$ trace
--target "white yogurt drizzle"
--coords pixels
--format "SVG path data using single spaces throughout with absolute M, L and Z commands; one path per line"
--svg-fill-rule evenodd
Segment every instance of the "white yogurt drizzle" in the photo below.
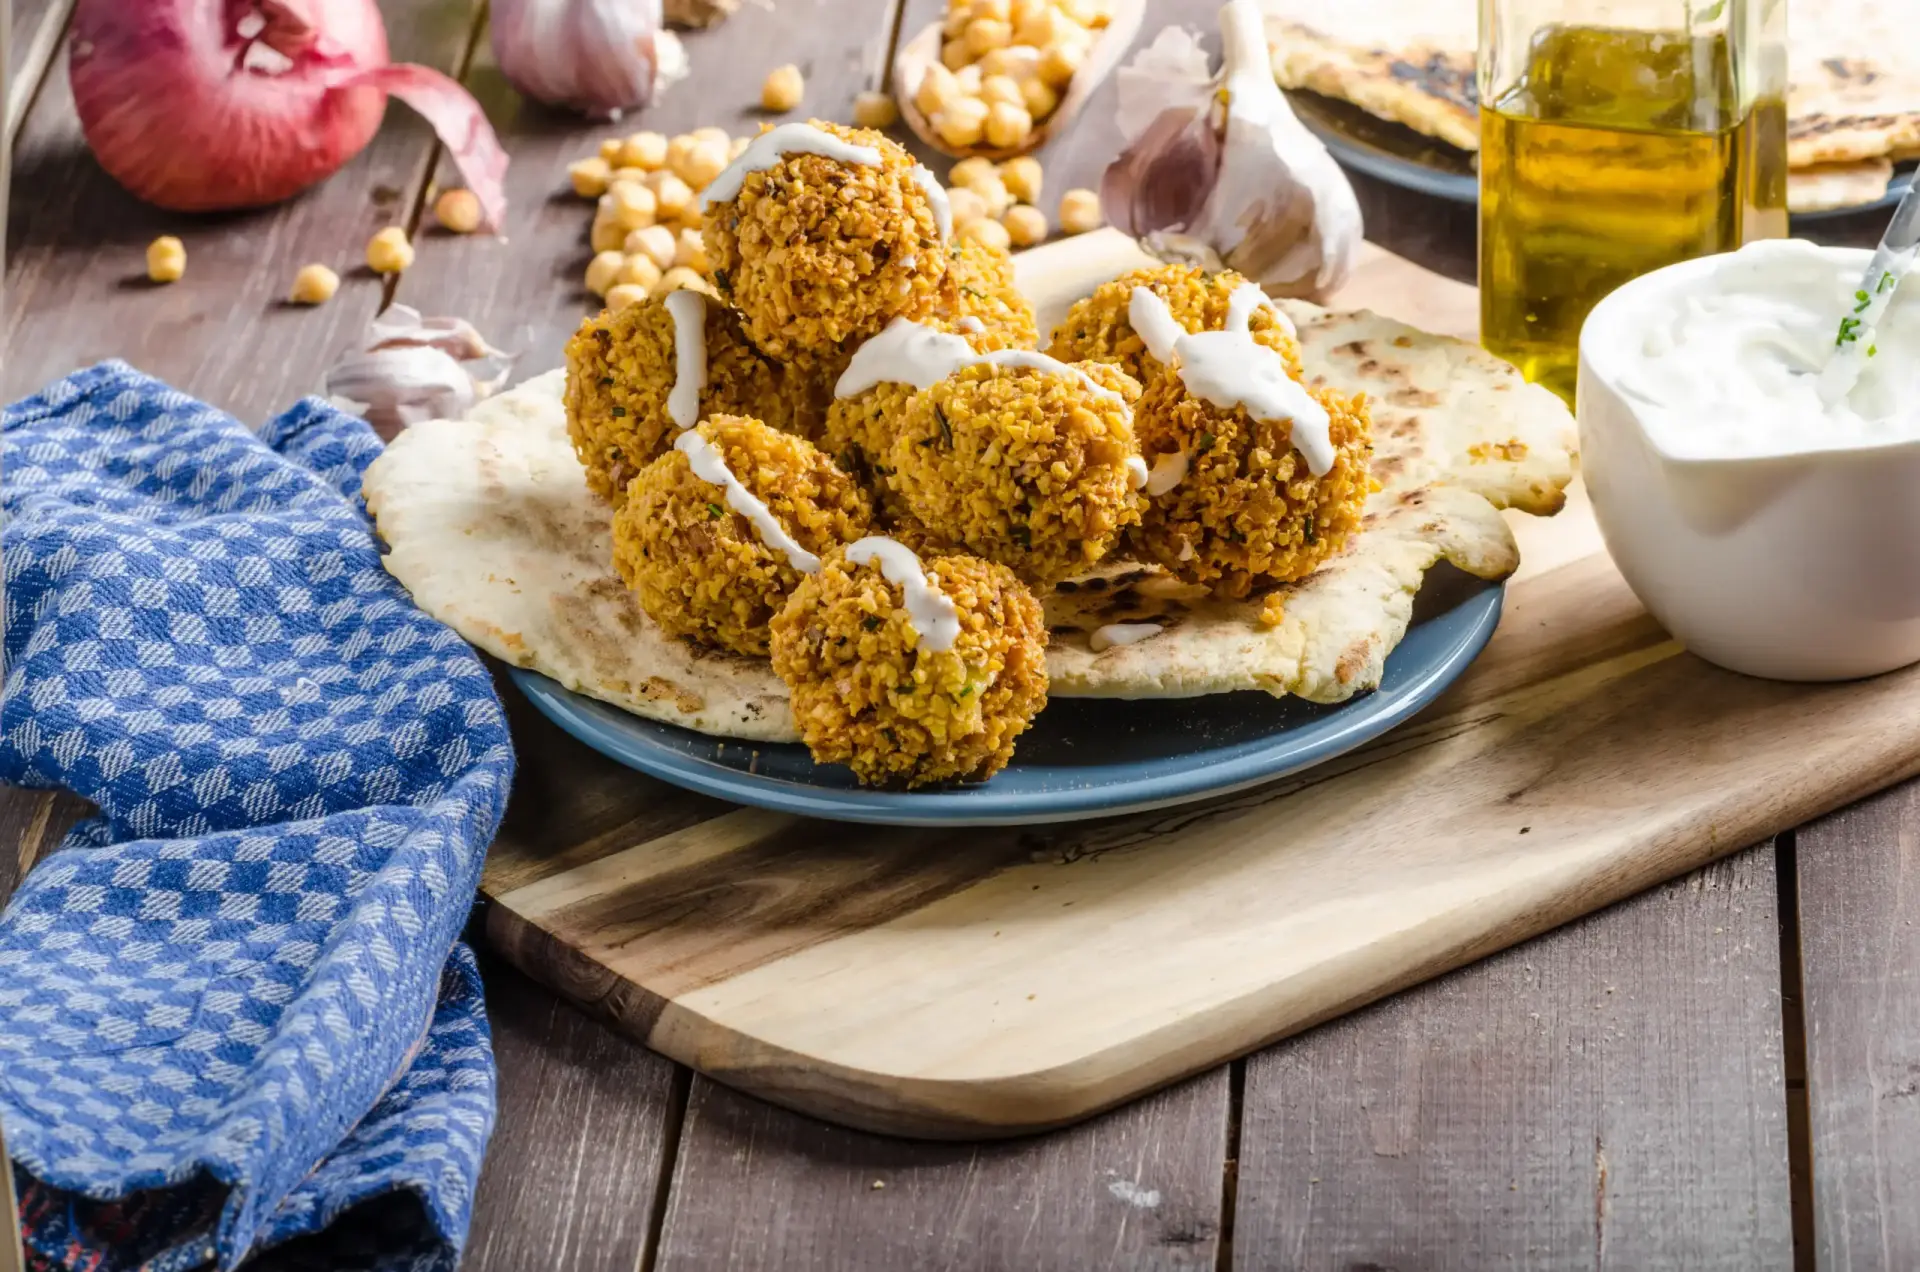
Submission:
M 703 192 L 701 202 L 702 211 L 716 204 L 736 199 L 749 173 L 769 170 L 789 154 L 812 154 L 851 165 L 880 166 L 883 157 L 877 148 L 850 143 L 808 123 L 788 123 L 779 125 L 755 137 L 744 150 Z
M 1076 378 L 1092 395 L 1123 402 L 1121 395 L 1102 386 L 1080 369 L 1045 355 L 1026 350 L 1003 350 L 985 354 L 978 353 L 961 337 L 897 317 L 878 335 L 860 345 L 835 387 L 836 398 L 852 398 L 882 383 L 901 383 L 923 390 L 966 367 L 976 365 L 1027 369 Z
M 1102 626 L 1091 633 L 1089 643 L 1092 652 L 1099 653 L 1113 647 L 1135 644 L 1160 633 L 1164 629 L 1161 624 L 1148 622 L 1138 623 L 1115 623 Z
M 1157 497 L 1166 493 L 1179 484 L 1186 477 L 1190 464 L 1190 456 L 1187 451 L 1182 450 L 1157 456 L 1144 488 L 1149 496 Z
M 1291 423 L 1291 440 L 1315 476 L 1324 476 L 1334 464 L 1329 413 L 1289 376 L 1283 357 L 1255 341 L 1247 327 L 1252 313 L 1265 298 L 1253 284 L 1237 288 L 1230 300 L 1226 327 L 1219 331 L 1185 332 L 1159 296 L 1146 287 L 1135 287 L 1129 298 L 1129 322 L 1157 361 L 1178 364 L 1178 373 L 1188 393 L 1223 409 L 1243 408 L 1256 420 Z M 1186 459 L 1182 456 L 1179 473 L 1156 492 L 1150 483 L 1149 493 L 1163 493 L 1185 475 Z
M 986 329 L 984 323 L 977 317 L 970 315 L 965 315 L 956 321 L 955 326 L 958 331 L 969 334 L 982 334 Z
M 746 489 L 728 467 L 721 452 L 697 431 L 690 429 L 681 433 L 675 443 L 675 449 L 685 455 L 694 474 L 705 481 L 722 488 L 727 506 L 748 519 L 766 546 L 784 555 L 790 565 L 802 573 L 813 574 L 821 567 L 819 558 L 807 551 L 785 531 L 766 504 Z
M 1129 473 L 1132 489 L 1139 490 L 1145 488 L 1151 479 L 1151 475 L 1144 459 L 1136 455 L 1127 457 L 1126 466 Z
M 877 561 L 886 580 L 902 589 L 904 604 L 911 624 L 918 635 L 920 647 L 932 652 L 943 652 L 951 649 L 959 634 L 960 624 L 954 603 L 929 580 L 918 556 L 905 545 L 887 537 L 871 536 L 860 539 L 846 549 L 847 560 L 857 566 Z
M 948 195 L 930 170 L 916 163 L 912 171 L 913 178 L 926 194 L 942 241 L 950 239 L 952 228 L 952 214 Z
M 670 293 L 664 303 L 674 325 L 676 377 L 667 400 L 669 418 L 682 430 L 690 429 L 698 422 L 700 398 L 708 383 L 708 354 L 705 337 L 705 299 L 701 292 L 683 288 Z

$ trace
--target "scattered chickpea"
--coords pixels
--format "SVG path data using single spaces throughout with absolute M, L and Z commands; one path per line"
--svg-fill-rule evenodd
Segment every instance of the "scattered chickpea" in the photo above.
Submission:
M 1055 43 L 1045 49 L 1039 67 L 1040 76 L 1053 88 L 1062 89 L 1069 83 L 1084 61 L 1085 45 L 1080 43 Z
M 610 167 L 618 163 L 623 150 L 623 140 L 619 138 L 606 138 L 600 144 L 598 157 Z
M 995 169 L 989 164 L 982 169 L 969 171 L 963 187 L 978 195 L 984 201 L 988 216 L 998 219 L 1013 202 L 1013 197 Z
M 716 126 L 703 126 L 693 130 L 690 135 L 698 145 L 715 145 L 726 146 L 730 144 L 731 139 L 726 129 Z
M 677 238 L 673 231 L 664 225 L 656 225 L 649 228 L 638 231 L 627 240 L 639 252 L 650 258 L 662 271 L 675 265 Z
M 1040 202 L 1043 186 L 1043 172 L 1039 161 L 1031 156 L 1021 156 L 1007 161 L 1000 165 L 997 174 L 1008 192 L 1016 199 L 1022 202 L 1036 205 Z
M 857 126 L 873 129 L 886 129 L 898 121 L 898 107 L 893 97 L 888 93 L 876 91 L 866 91 L 857 95 L 853 108 L 853 119 Z
M 702 138 L 686 157 L 684 163 L 675 168 L 675 173 L 695 191 L 702 190 L 723 172 L 730 162 L 730 140 L 723 138 L 717 142 L 709 138 Z
M 1013 32 L 1008 21 L 990 18 L 976 18 L 967 25 L 963 37 L 967 51 L 976 58 L 990 51 L 1010 45 L 1013 41 Z
M 599 252 L 619 249 L 628 233 L 609 212 L 603 211 L 596 214 L 590 234 L 590 243 L 594 251 Z
M 1007 211 L 1002 221 L 1012 244 L 1019 247 L 1029 247 L 1042 242 L 1047 238 L 1048 227 L 1043 213 L 1036 207 L 1023 204 L 1011 208 Z
M 663 277 L 659 286 L 662 294 L 677 290 L 686 289 L 700 291 L 710 296 L 716 295 L 710 282 L 702 275 L 687 267 L 676 267 L 667 271 Z
M 948 102 L 930 121 L 937 135 L 947 144 L 956 148 L 968 148 L 979 144 L 984 137 L 989 107 L 976 98 L 958 97 Z
M 297 273 L 289 294 L 289 302 L 302 305 L 318 305 L 330 300 L 337 292 L 340 280 L 336 272 L 324 264 L 314 263 L 302 267 Z
M 655 193 L 644 184 L 627 182 L 614 186 L 609 195 L 614 221 L 624 230 L 638 230 L 654 224 L 659 210 L 659 200 Z
M 576 194 L 584 198 L 596 198 L 605 193 L 610 183 L 611 171 L 608 159 L 596 156 L 580 160 L 570 165 L 568 171 L 572 186 Z
M 597 253 L 587 267 L 584 280 L 587 288 L 597 296 L 605 297 L 610 288 L 614 286 L 627 259 L 618 249 Z
M 659 284 L 663 272 L 651 256 L 641 253 L 628 253 L 616 277 L 616 285 L 638 286 L 650 291 Z
M 1059 224 L 1062 232 L 1070 235 L 1084 233 L 1098 228 L 1104 223 L 1098 194 L 1091 189 L 1080 188 L 1067 191 L 1062 197 L 1059 209 Z
M 149 245 L 146 253 L 148 278 L 157 283 L 169 283 L 177 281 L 183 276 L 186 263 L 186 254 L 183 242 L 175 236 L 160 236 Z
M 683 218 L 694 206 L 695 198 L 693 190 L 680 178 L 670 173 L 663 172 L 654 174 L 655 179 L 650 183 L 657 201 L 657 215 L 661 218 Z
M 458 234 L 470 234 L 478 229 L 482 220 L 482 208 L 477 197 L 470 189 L 449 189 L 440 195 L 434 204 L 434 213 L 437 221 L 450 232 Z
M 985 135 L 989 144 L 998 148 L 1016 148 L 1024 144 L 1032 134 L 1033 119 L 1024 106 L 995 101 L 990 108 L 985 127 Z
M 621 283 L 608 288 L 605 297 L 608 308 L 617 313 L 645 301 L 649 294 L 647 287 L 629 283 Z
M 610 187 L 625 183 L 636 183 L 645 184 L 651 174 L 649 170 L 637 167 L 621 167 L 612 170 L 610 178 Z
M 687 267 L 704 274 L 708 264 L 705 251 L 703 235 L 698 229 L 682 229 L 676 240 L 676 249 L 672 264 L 677 267 Z
M 966 225 L 989 216 L 989 211 L 985 200 L 979 193 L 965 187 L 956 186 L 947 190 L 952 223 L 956 230 L 963 229 Z
M 993 161 L 980 157 L 970 157 L 956 162 L 949 171 L 948 185 L 971 188 L 976 181 L 997 175 Z
M 388 226 L 374 234 L 367 245 L 366 260 L 369 267 L 380 274 L 397 274 L 410 267 L 415 258 L 415 252 L 403 228 L 398 226 Z
M 657 132 L 638 132 L 627 137 L 622 144 L 617 166 L 637 167 L 651 171 L 662 167 L 667 160 L 669 142 L 665 135 Z
M 961 237 L 989 247 L 1004 251 L 1010 247 L 1011 238 L 1009 229 L 998 221 L 988 218 L 982 218 L 969 223 L 958 232 Z
M 699 145 L 699 140 L 689 133 L 675 136 L 670 139 L 666 158 L 665 167 L 675 174 L 684 176 L 682 169 L 688 159 Z
M 788 63 L 771 71 L 763 83 L 761 93 L 761 105 L 763 110 L 773 113 L 784 113 L 794 110 L 800 103 L 804 95 L 804 80 L 797 66 Z

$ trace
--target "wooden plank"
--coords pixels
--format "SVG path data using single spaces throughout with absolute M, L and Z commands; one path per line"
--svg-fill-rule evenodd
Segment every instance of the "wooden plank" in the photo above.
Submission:
M 725 1267 L 740 1272 L 963 1270 L 1212 1269 L 1216 1262 L 1227 1128 L 1228 1074 L 1223 1067 L 1092 1122 L 1044 1138 L 971 1145 L 914 1143 L 839 1129 L 760 1103 L 697 1076 L 682 1138 L 658 1262 L 661 1272 Z
M 1773 853 L 1763 845 L 1658 890 L 1249 1059 L 1239 1145 L 1233 1266 L 1238 1269 L 1458 1268 L 1784 1268 L 1792 1265 Z
M 13 0 L 8 33 L 3 94 L 7 137 L 9 143 L 15 137 L 60 45 L 60 38 L 73 8 L 74 0 Z
M 475 1199 L 474 1222 L 462 1267 L 467 1272 L 519 1272 L 533 1268 L 564 1268 L 572 1272 L 628 1272 L 639 1267 L 655 1221 L 655 1203 L 685 1097 L 685 1081 L 674 1065 L 612 1032 L 505 965 L 489 958 L 483 967 L 499 1077 L 499 1115 Z
M 22 128 L 16 148 L 4 318 L 7 353 L 0 390 L 11 401 L 72 370 L 107 357 L 119 357 L 252 423 L 320 388 L 326 366 L 359 335 L 382 300 L 383 284 L 362 265 L 365 242 L 379 226 L 407 219 L 425 175 L 432 134 L 412 112 L 396 104 L 369 148 L 322 186 L 279 208 L 229 216 L 187 216 L 148 208 L 123 191 L 85 154 L 68 82 L 63 48 Z M 425 0 L 387 12 L 394 57 L 456 70 L 467 53 L 480 0 Z M 336 266 L 344 281 L 339 297 L 315 310 L 282 303 L 297 268 L 316 259 Z M 144 280 L 144 246 L 162 232 L 180 235 L 189 251 L 186 277 L 173 285 L 155 286 Z
M 1910 784 L 1806 827 L 1795 838 L 1806 1038 L 1815 1257 L 1822 1270 L 1910 1266 L 1920 1259 L 1920 926 L 1920 788 Z
M 522 352 L 516 380 L 561 365 L 564 342 L 599 303 L 583 288 L 583 272 L 592 255 L 587 239 L 594 205 L 572 195 L 566 170 L 571 162 L 596 152 L 600 138 L 648 129 L 673 134 L 712 124 L 738 135 L 752 135 L 768 117 L 757 108 L 766 72 L 789 60 L 803 69 L 807 97 L 796 115 L 848 120 L 854 95 L 881 79 L 897 0 L 783 0 L 777 5 L 747 6 L 734 18 L 712 29 L 683 35 L 692 71 L 648 108 L 612 124 L 592 124 L 524 102 L 502 79 L 484 47 L 468 80 L 512 152 L 514 199 L 504 241 L 484 238 L 453 238 L 431 230 L 422 241 L 433 246 L 405 276 L 399 294 L 422 311 L 469 317 L 498 344 Z M 443 160 L 438 179 L 457 184 L 456 172 Z
M 74 823 L 93 812 L 91 806 L 64 792 L 26 789 L 0 784 L 0 909 L 17 888 L 34 864 L 54 849 Z

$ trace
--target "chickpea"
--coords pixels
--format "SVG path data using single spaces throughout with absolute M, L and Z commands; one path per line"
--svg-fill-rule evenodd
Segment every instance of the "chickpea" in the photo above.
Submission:
M 646 300 L 649 293 L 646 287 L 629 283 L 620 283 L 609 288 L 605 296 L 607 307 L 614 312 L 620 312 Z
M 624 230 L 638 230 L 654 224 L 659 211 L 659 200 L 655 193 L 645 184 L 634 182 L 624 182 L 613 187 L 609 194 L 613 220 Z
M 641 253 L 628 253 L 616 277 L 616 285 L 638 286 L 649 291 L 658 285 L 662 277 L 662 270 L 651 256 Z
M 619 249 L 628 232 L 610 212 L 603 211 L 596 214 L 590 234 L 590 244 L 594 251 L 599 252 Z
M 596 198 L 605 193 L 610 182 L 611 169 L 607 160 L 596 156 L 580 160 L 570 165 L 568 171 L 572 187 L 576 194 L 584 198 Z
M 1003 251 L 1008 249 L 1011 241 L 1009 230 L 1001 223 L 989 218 L 984 218 L 971 222 L 958 232 L 961 237 L 983 245 Z
M 985 20 L 1009 21 L 1011 12 L 1011 0 L 972 0 L 967 12 L 971 20 Z
M 961 95 L 973 97 L 980 97 L 984 76 L 977 63 L 962 68 L 955 73 L 955 83 Z
M 1045 49 L 1040 65 L 1040 77 L 1056 89 L 1063 89 L 1078 71 L 1085 57 L 1085 46 L 1081 43 L 1059 43 Z
M 966 25 L 971 19 L 971 14 L 965 5 L 956 3 L 949 5 L 942 24 L 943 39 L 949 40 L 959 38 L 963 33 Z
M 971 63 L 973 56 L 963 39 L 949 39 L 942 45 L 941 64 L 951 71 L 957 72 Z
M 605 297 L 609 289 L 616 283 L 627 258 L 618 249 L 596 253 L 585 271 L 584 281 L 587 289 L 597 296 Z
M 1051 6 L 1047 5 L 1027 14 L 1015 27 L 1014 39 L 1017 44 L 1045 50 L 1071 39 L 1076 26 Z
M 649 258 L 663 271 L 675 265 L 677 237 L 671 229 L 662 225 L 655 225 L 635 232 L 628 240 L 639 252 Z
M 915 104 L 922 114 L 930 118 L 942 111 L 947 103 L 959 95 L 956 79 L 952 71 L 942 65 L 936 64 L 929 67 L 914 91 L 913 98 Z
M 681 175 L 681 169 L 698 145 L 698 140 L 690 134 L 681 134 L 670 138 L 665 165 L 667 169 L 677 175 Z
M 982 56 L 976 64 L 983 75 L 988 77 L 1004 75 L 1019 83 L 1037 77 L 1041 51 L 1037 48 L 1021 45 L 1015 45 L 993 50 Z
M 692 190 L 701 191 L 723 172 L 730 162 L 730 140 L 724 139 L 717 142 L 709 138 L 703 138 L 686 157 L 685 162 L 674 170 Z
M 1059 225 L 1064 234 L 1081 234 L 1098 228 L 1104 223 L 1098 194 L 1091 189 L 1079 188 L 1067 191 L 1062 197 L 1059 209 Z
M 398 226 L 389 226 L 377 232 L 369 241 L 366 251 L 366 261 L 370 268 L 380 274 L 397 274 L 411 266 L 415 258 L 415 252 L 403 228 Z
M 340 280 L 336 272 L 324 264 L 314 263 L 302 267 L 297 273 L 289 294 L 289 303 L 304 305 L 318 305 L 330 300 L 337 292 Z
M 1040 201 L 1043 187 L 1043 171 L 1038 160 L 1030 156 L 1023 156 L 1008 160 L 999 166 L 997 174 L 1009 194 L 1021 202 L 1037 205 Z
M 654 174 L 650 185 L 656 197 L 657 215 L 663 219 L 678 219 L 687 215 L 691 209 L 697 214 L 694 192 L 685 182 L 671 173 L 661 172 Z
M 636 167 L 623 167 L 612 170 L 610 181 L 610 187 L 625 183 L 633 183 L 646 184 L 650 174 L 648 170 Z
M 650 171 L 660 169 L 667 161 L 669 142 L 664 134 L 649 131 L 632 134 L 624 140 L 616 166 L 635 167 Z
M 1042 79 L 1036 77 L 1023 81 L 1021 87 L 1025 106 L 1032 118 L 1037 121 L 1049 117 L 1057 109 L 1060 99 L 1058 92 Z
M 964 187 L 953 187 L 948 190 L 949 207 L 953 226 L 957 231 L 973 221 L 987 218 L 989 213 L 986 201 L 978 193 Z
M 983 157 L 970 157 L 954 163 L 949 171 L 948 186 L 970 187 L 977 181 L 998 175 L 992 161 Z
M 998 104 L 1007 104 L 1024 109 L 1024 99 L 1020 85 L 1012 77 L 1004 75 L 990 75 L 983 78 L 979 95 L 983 101 L 987 102 L 990 108 Z
M 990 216 L 997 220 L 1013 202 L 1012 196 L 996 171 L 989 165 L 983 170 L 969 173 L 965 188 L 981 197 Z
M 703 234 L 699 229 L 687 228 L 681 230 L 677 238 L 672 266 L 689 268 L 703 274 L 707 271 L 708 263 L 705 251 Z
M 857 95 L 853 107 L 853 121 L 860 127 L 875 129 L 886 129 L 898 121 L 898 107 L 893 97 L 885 92 L 866 91 Z
M 1105 15 L 1100 5 L 1089 0 L 1053 0 L 1064 18 L 1084 28 L 1092 28 L 1098 25 L 1105 25 Z
M 997 101 L 991 106 L 985 128 L 985 135 L 989 144 L 999 148 L 1016 148 L 1024 144 L 1030 137 L 1033 127 L 1033 119 L 1024 107 Z
M 957 148 L 966 148 L 978 145 L 983 138 L 988 114 L 988 106 L 975 97 L 958 97 L 948 103 L 931 121 L 936 134 L 948 145 Z
M 598 157 L 610 167 L 618 163 L 622 152 L 623 140 L 619 138 L 608 138 L 601 141 L 598 153 Z
M 710 296 L 717 296 L 710 282 L 702 275 L 689 268 L 683 267 L 676 267 L 667 271 L 663 277 L 659 289 L 662 294 L 673 291 L 685 289 L 699 291 Z
M 725 128 L 710 125 L 694 129 L 690 135 L 697 145 L 717 145 L 724 147 L 730 145 L 731 137 Z
M 478 229 L 482 220 L 482 209 L 478 199 L 470 189 L 451 189 L 442 193 L 435 202 L 434 209 L 435 218 L 448 231 L 458 234 L 470 234 Z
M 177 281 L 183 276 L 186 263 L 186 254 L 183 242 L 175 236 L 162 236 L 157 238 L 148 246 L 146 254 L 148 278 L 155 283 L 169 283 Z
M 761 93 L 761 105 L 763 110 L 774 113 L 787 113 L 798 107 L 804 95 L 804 80 L 797 66 L 787 63 L 770 72 L 763 83 Z
M 1041 19 L 1054 8 L 1050 0 L 1012 0 L 1009 17 L 1017 32 L 1031 23 Z
M 1009 209 L 1005 215 L 1002 222 L 1014 246 L 1027 247 L 1043 242 L 1047 236 L 1048 229 L 1045 217 L 1036 207 L 1022 204 Z
M 1013 42 L 1013 33 L 1010 25 L 1007 21 L 991 18 L 976 18 L 968 24 L 963 38 L 968 51 L 976 58 L 994 49 L 1005 47 Z

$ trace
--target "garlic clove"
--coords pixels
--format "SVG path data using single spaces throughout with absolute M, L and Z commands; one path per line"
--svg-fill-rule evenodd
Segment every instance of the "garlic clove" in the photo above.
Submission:
M 1231 268 L 1258 283 L 1271 295 L 1318 298 L 1338 288 L 1352 272 L 1364 231 L 1354 189 L 1322 143 L 1298 121 L 1272 77 L 1271 59 L 1255 0 L 1230 0 L 1220 13 L 1224 58 L 1220 71 L 1201 79 L 1205 63 L 1191 34 L 1165 31 L 1122 74 L 1116 86 L 1122 99 L 1118 115 L 1127 144 L 1102 181 L 1110 215 L 1159 257 L 1215 268 Z
M 368 421 L 382 438 L 389 440 L 403 428 L 432 418 L 459 418 L 472 404 L 494 394 L 508 379 L 515 356 L 494 348 L 467 320 L 448 317 L 424 318 L 410 307 L 396 304 L 370 322 L 362 347 L 345 352 L 326 375 L 325 393 L 331 403 Z
M 523 93 L 544 103 L 571 108 L 591 117 L 618 118 L 623 111 L 645 107 L 672 76 L 663 72 L 670 60 L 686 61 L 677 39 L 662 31 L 662 0 L 493 0 L 490 11 L 492 48 L 503 73 Z
M 368 329 L 368 350 L 413 346 L 433 347 L 463 361 L 486 359 L 510 359 L 511 355 L 492 347 L 471 323 L 464 319 L 449 317 L 424 318 L 412 307 L 396 303 L 374 319 Z

